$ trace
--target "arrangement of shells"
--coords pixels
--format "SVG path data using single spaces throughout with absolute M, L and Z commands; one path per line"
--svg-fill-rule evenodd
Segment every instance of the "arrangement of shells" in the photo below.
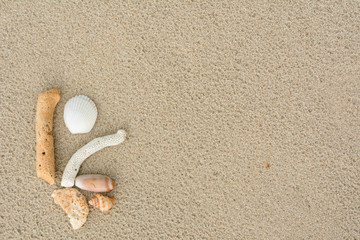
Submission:
M 104 196 L 99 192 L 110 192 L 114 187 L 114 181 L 107 176 L 96 174 L 81 175 L 76 177 L 77 172 L 82 162 L 93 153 L 107 146 L 115 146 L 125 140 L 125 130 L 119 130 L 116 134 L 110 135 L 95 139 L 76 152 L 72 158 L 78 165 L 74 165 L 71 158 L 68 164 L 64 172 L 63 181 L 67 178 L 71 179 L 60 185 L 65 187 L 54 191 L 53 195 L 55 203 L 59 204 L 68 215 L 73 229 L 79 229 L 86 221 L 87 215 L 89 211 L 87 205 L 85 196 L 80 193 L 76 188 L 72 188 L 75 178 L 75 186 L 83 190 L 97 193 L 88 203 L 94 207 L 100 209 L 103 213 L 108 211 L 114 206 L 115 198 Z M 81 134 L 90 132 L 94 126 L 98 113 L 95 103 L 88 97 L 84 95 L 77 95 L 67 101 L 64 108 L 64 122 L 69 131 L 73 134 Z M 69 169 L 73 171 L 70 173 L 65 174 Z

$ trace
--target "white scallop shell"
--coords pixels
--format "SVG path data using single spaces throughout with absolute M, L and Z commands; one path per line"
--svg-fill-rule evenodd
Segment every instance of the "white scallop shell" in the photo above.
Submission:
M 72 134 L 85 133 L 90 132 L 94 125 L 96 121 L 97 117 L 97 109 L 94 102 L 86 96 L 82 95 L 77 95 L 66 102 L 64 110 L 64 120 L 67 127 Z

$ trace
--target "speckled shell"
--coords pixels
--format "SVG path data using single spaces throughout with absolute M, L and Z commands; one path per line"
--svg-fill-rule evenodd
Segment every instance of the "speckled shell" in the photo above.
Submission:
M 104 196 L 101 194 L 97 193 L 89 202 L 89 204 L 96 208 L 100 209 L 103 212 L 109 211 L 112 207 L 114 205 L 115 199 L 116 198 L 112 198 L 105 196 Z
M 75 181 L 75 186 L 76 186 L 81 189 L 93 192 L 107 192 L 111 191 L 114 187 L 114 181 L 110 178 L 106 176 L 102 175 L 94 174 L 90 174 L 92 175 L 82 175 L 77 177 Z
M 97 117 L 97 109 L 94 102 L 86 96 L 82 95 L 77 95 L 66 102 L 64 109 L 64 121 L 67 127 L 72 134 L 86 133 L 90 132 L 94 125 L 96 121 Z

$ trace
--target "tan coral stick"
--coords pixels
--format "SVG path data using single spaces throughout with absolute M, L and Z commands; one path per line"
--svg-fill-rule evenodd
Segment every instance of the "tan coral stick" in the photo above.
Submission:
M 53 115 L 55 107 L 60 99 L 60 90 L 56 88 L 44 92 L 39 95 L 38 99 L 36 117 L 36 164 L 37 176 L 45 180 L 50 184 L 54 184 L 55 180 L 55 169 L 54 148 L 54 144 L 52 132 L 53 126 Z

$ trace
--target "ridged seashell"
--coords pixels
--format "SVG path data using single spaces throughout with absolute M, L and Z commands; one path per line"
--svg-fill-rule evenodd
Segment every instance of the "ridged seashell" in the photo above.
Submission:
M 77 177 L 75 181 L 75 186 L 76 186 L 81 189 L 93 192 L 107 192 L 111 191 L 114 187 L 114 181 L 110 178 L 106 176 L 102 175 L 95 174 L 92 174 L 88 175 L 82 175 Z
M 94 125 L 96 121 L 97 117 L 97 109 L 94 102 L 85 95 L 77 95 L 66 102 L 64 110 L 64 120 L 67 127 L 72 134 L 85 133 L 90 132 Z
M 96 208 L 100 209 L 103 212 L 109 211 L 112 207 L 113 206 L 116 199 L 115 198 L 111 198 L 106 196 L 104 196 L 101 194 L 97 193 L 89 202 L 89 204 Z

